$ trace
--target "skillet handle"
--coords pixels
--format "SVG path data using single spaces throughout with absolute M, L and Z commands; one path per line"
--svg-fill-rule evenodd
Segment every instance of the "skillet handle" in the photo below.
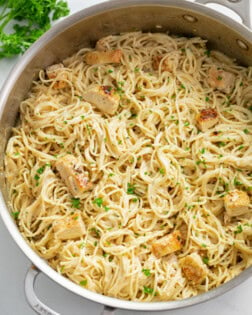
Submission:
M 243 24 L 247 26 L 249 28 L 251 28 L 251 18 L 250 13 L 251 1 L 249 0 L 197 0 L 195 1 L 202 4 L 213 3 L 219 4 L 225 6 L 230 9 L 234 11 L 241 17 Z
M 36 266 L 32 265 L 31 265 L 25 277 L 25 295 L 28 303 L 35 312 L 40 315 L 60 315 L 60 313 L 55 312 L 39 300 L 34 290 L 34 287 L 36 279 L 40 272 L 40 271 Z M 105 305 L 101 315 L 114 315 L 114 313 L 115 309 L 111 307 Z
M 35 281 L 40 272 L 39 268 L 38 270 L 33 264 L 29 269 L 25 277 L 25 295 L 28 303 L 35 312 L 40 315 L 60 315 L 60 314 L 54 311 L 47 306 L 39 300 L 35 293 L 34 288 Z

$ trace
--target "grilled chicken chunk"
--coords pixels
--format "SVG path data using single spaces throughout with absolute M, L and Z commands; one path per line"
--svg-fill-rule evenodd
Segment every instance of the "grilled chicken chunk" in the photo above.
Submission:
M 104 37 L 98 40 L 96 43 L 95 49 L 99 51 L 106 51 L 110 49 L 109 44 L 109 40 L 114 36 L 110 35 L 105 37 Z
M 121 63 L 122 53 L 123 52 L 119 49 L 115 49 L 117 50 L 99 51 L 94 51 L 88 52 L 85 56 L 85 62 L 90 65 L 113 63 Z
M 80 196 L 83 192 L 90 190 L 92 188 L 92 184 L 89 181 L 87 172 L 84 172 L 78 161 L 74 156 L 70 155 L 66 155 L 58 160 L 56 163 L 56 167 L 59 172 L 61 177 L 64 181 L 73 196 L 76 197 Z
M 61 219 L 54 221 L 53 225 L 53 229 L 55 234 L 55 238 L 57 238 L 61 240 L 65 240 L 72 239 L 81 238 L 86 232 L 85 225 L 81 217 L 81 212 L 79 211 L 75 211 L 71 216 L 65 217 Z
M 82 95 L 84 100 L 94 105 L 100 110 L 103 112 L 111 115 L 115 113 L 119 105 L 120 97 L 111 86 L 96 86 L 94 87 L 89 89 Z
M 193 253 L 181 259 L 179 263 L 186 278 L 190 281 L 195 284 L 200 284 L 205 278 L 207 273 L 207 269 L 203 262 L 201 257 L 198 253 Z
M 169 72 L 173 72 L 178 66 L 178 60 L 177 56 L 172 57 L 174 56 L 173 55 L 167 56 L 164 58 L 164 56 L 158 55 L 156 56 L 154 56 L 152 60 L 152 65 L 153 69 L 157 71 L 159 68 L 161 62 L 162 62 L 161 66 L 161 72 L 167 71 Z M 163 57 L 164 59 L 163 61 L 162 61 Z
M 246 192 L 240 190 L 234 189 L 236 190 L 230 191 L 225 195 L 224 199 L 224 203 L 227 214 L 231 217 L 236 216 L 242 215 L 248 212 L 249 210 L 250 199 Z
M 218 114 L 216 110 L 211 108 L 208 108 L 201 110 L 200 113 L 199 113 L 196 118 L 199 129 L 204 132 L 211 128 L 218 123 Z
M 174 252 L 181 249 L 182 246 L 180 241 L 181 239 L 181 235 L 180 231 L 177 230 L 173 232 L 152 243 L 152 251 L 156 257 L 161 258 L 159 257 L 165 256 Z
M 219 70 L 215 67 L 211 67 L 208 72 L 208 76 L 207 81 L 210 87 L 217 89 L 224 92 L 229 93 L 233 87 L 234 85 L 235 79 L 235 75 L 229 72 L 223 70 Z
M 66 87 L 67 86 L 67 82 L 63 81 L 66 80 L 68 78 L 66 73 L 63 73 L 62 70 L 64 67 L 65 66 L 61 63 L 57 64 L 55 64 L 46 68 L 46 74 L 49 79 L 53 79 L 57 78 L 57 82 L 54 83 L 53 88 L 56 89 L 62 89 Z

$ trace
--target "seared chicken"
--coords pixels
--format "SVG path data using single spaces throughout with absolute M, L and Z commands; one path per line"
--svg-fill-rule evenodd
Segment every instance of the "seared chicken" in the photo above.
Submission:
M 115 113 L 119 105 L 120 97 L 111 86 L 96 86 L 94 87 L 89 89 L 82 95 L 84 100 L 94 105 L 100 110 L 103 112 L 111 115 Z
M 180 241 L 181 239 L 181 235 L 180 231 L 177 230 L 173 232 L 152 243 L 152 251 L 156 257 L 160 258 L 161 257 L 172 253 L 181 249 L 182 246 Z
M 53 222 L 53 229 L 55 234 L 55 238 L 62 240 L 64 240 L 80 238 L 86 233 L 85 225 L 81 217 L 81 213 L 80 211 L 76 211 L 70 216 L 60 219 Z
M 123 52 L 119 49 L 115 49 L 117 50 L 99 51 L 94 51 L 88 52 L 85 56 L 85 62 L 89 65 L 103 64 L 112 63 L 121 63 L 122 53 Z
M 67 74 L 62 72 L 62 70 L 64 67 L 65 66 L 61 63 L 57 64 L 55 64 L 46 68 L 46 72 L 47 76 L 49 79 L 53 79 L 57 78 L 57 81 L 53 84 L 53 88 L 56 89 L 62 89 L 66 87 L 67 86 L 67 82 L 63 81 L 67 79 L 68 79 Z
M 216 110 L 211 108 L 208 108 L 201 110 L 200 113 L 199 113 L 196 118 L 198 127 L 200 130 L 204 132 L 211 128 L 218 123 L 218 114 Z
M 74 156 L 70 155 L 66 155 L 58 160 L 56 163 L 56 167 L 59 172 L 61 177 L 64 181 L 66 185 L 69 189 L 71 193 L 74 197 L 78 197 L 79 196 L 84 192 L 89 190 L 92 188 L 92 184 L 89 181 L 87 173 L 84 172 L 78 161 Z
M 249 210 L 250 199 L 246 192 L 240 190 L 234 189 L 236 190 L 230 191 L 225 195 L 224 199 L 224 203 L 227 214 L 232 217 L 242 215 L 248 212 Z
M 235 75 L 229 72 L 223 70 L 219 70 L 215 67 L 211 67 L 208 72 L 208 76 L 207 81 L 210 87 L 217 89 L 224 92 L 229 93 L 233 87 L 234 85 L 235 79 Z
M 161 67 L 161 72 L 168 71 L 168 72 L 172 72 L 177 68 L 178 64 L 178 60 L 177 55 L 173 56 L 172 54 L 170 55 L 165 57 L 160 55 L 154 56 L 152 60 L 152 66 L 154 70 L 158 70 L 161 62 L 162 62 Z M 163 57 L 165 59 L 162 61 Z
M 193 253 L 181 259 L 179 263 L 186 278 L 190 281 L 195 284 L 200 284 L 205 278 L 207 273 L 207 269 L 203 262 L 201 257 L 198 253 Z

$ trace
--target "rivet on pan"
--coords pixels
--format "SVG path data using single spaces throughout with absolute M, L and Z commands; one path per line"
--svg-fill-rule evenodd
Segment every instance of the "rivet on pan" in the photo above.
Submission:
M 243 41 L 239 39 L 236 40 L 239 47 L 244 50 L 248 50 L 249 49 L 247 44 Z
M 197 18 L 193 16 L 185 14 L 184 16 L 183 14 L 183 18 L 187 21 L 191 23 L 196 22 L 197 22 Z
M 229 2 L 236 3 L 240 2 L 242 0 L 228 0 Z
M 157 29 L 161 29 L 162 27 L 162 25 L 155 25 L 155 26 Z

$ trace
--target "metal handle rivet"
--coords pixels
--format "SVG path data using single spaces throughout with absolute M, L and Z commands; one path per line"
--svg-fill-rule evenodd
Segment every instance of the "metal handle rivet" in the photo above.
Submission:
M 183 14 L 183 18 L 187 21 L 191 23 L 197 22 L 197 18 L 191 15 L 189 15 L 185 14 L 184 16 Z
M 244 50 L 248 50 L 249 48 L 247 44 L 243 41 L 239 39 L 236 40 L 239 47 Z

